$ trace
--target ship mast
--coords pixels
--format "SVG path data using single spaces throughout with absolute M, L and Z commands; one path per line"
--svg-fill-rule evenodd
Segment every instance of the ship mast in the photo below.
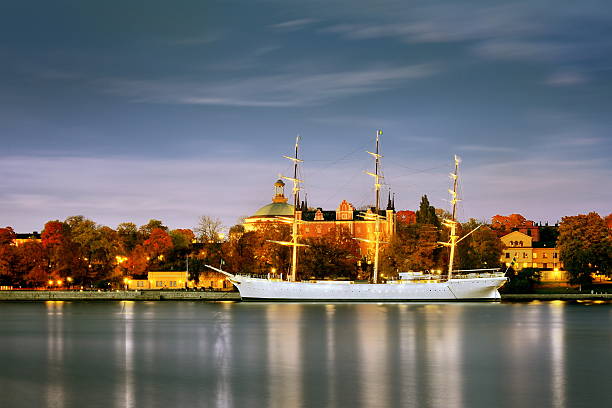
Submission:
M 282 177 L 293 182 L 293 190 L 292 190 L 294 201 L 294 205 L 292 225 L 292 237 L 290 245 L 292 246 L 292 259 L 290 281 L 296 281 L 297 277 L 297 247 L 302 245 L 298 243 L 299 234 L 298 229 L 297 209 L 299 204 L 298 199 L 298 192 L 299 194 L 301 180 L 297 178 L 298 174 L 298 163 L 304 162 L 298 158 L 299 142 L 300 137 L 299 134 L 296 138 L 295 149 L 295 153 L 294 157 L 284 156 L 283 157 L 294 162 L 294 169 L 293 178 L 289 177 Z
M 453 182 L 453 190 L 448 190 L 451 195 L 451 202 L 452 206 L 451 219 L 444 220 L 443 224 L 450 228 L 450 241 L 442 244 L 450 247 L 449 263 L 448 270 L 448 280 L 451 280 L 452 276 L 454 257 L 458 236 L 456 231 L 458 222 L 456 220 L 456 205 L 459 200 L 457 196 L 458 179 L 459 157 L 455 155 L 454 160 L 455 165 L 454 172 L 449 174 Z
M 380 189 L 381 185 L 380 180 L 381 176 L 379 175 L 380 159 L 382 157 L 379 153 L 379 139 L 382 134 L 382 130 L 377 130 L 375 152 L 367 152 L 375 158 L 375 173 L 365 172 L 373 177 L 374 177 L 375 193 L 375 210 L 374 214 L 375 222 L 375 241 L 374 239 L 375 247 L 375 253 L 373 271 L 373 283 L 378 283 L 378 268 L 379 258 L 380 236 L 380 217 L 379 213 L 380 201 Z

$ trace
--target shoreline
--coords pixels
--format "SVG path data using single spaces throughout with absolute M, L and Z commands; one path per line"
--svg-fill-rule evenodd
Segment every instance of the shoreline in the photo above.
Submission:
M 148 291 L 128 291 L 124 290 L 110 291 L 68 291 L 20 290 L 0 291 L 0 301 L 124 301 L 161 301 L 168 300 L 179 301 L 183 300 L 188 301 L 198 300 L 203 301 L 240 301 L 240 294 L 236 292 L 227 292 L 177 291 L 152 290 Z M 501 294 L 501 301 L 515 302 L 566 300 L 566 301 L 579 300 L 587 301 L 612 300 L 612 293 L 588 294 L 551 294 Z
M 239 292 L 190 291 L 175 291 L 155 290 L 147 291 L 143 290 L 139 291 L 122 290 L 112 291 L 71 291 L 67 290 L 63 291 L 29 290 L 11 290 L 7 291 L 0 291 L 0 301 L 124 301 L 148 301 L 179 300 L 224 301 L 236 301 L 240 300 Z

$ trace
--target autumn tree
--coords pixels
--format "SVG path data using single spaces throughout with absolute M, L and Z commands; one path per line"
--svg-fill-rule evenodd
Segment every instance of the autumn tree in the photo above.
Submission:
M 176 229 L 169 232 L 169 234 L 172 240 L 173 246 L 175 251 L 185 251 L 189 249 L 192 243 L 195 239 L 195 236 L 192 230 L 188 229 Z
M 502 243 L 495 232 L 488 226 L 474 219 L 470 219 L 468 222 L 461 225 L 460 239 L 468 234 L 471 234 L 457 244 L 457 264 L 462 269 L 495 268 L 499 266 L 502 249 Z
M 248 274 L 255 273 L 257 268 L 255 254 L 255 248 L 262 243 L 261 235 L 254 231 L 238 234 L 231 234 L 228 240 L 222 244 L 222 248 L 223 258 L 226 264 L 224 268 L 233 273 L 244 273 Z
M 140 276 L 145 274 L 148 268 L 148 257 L 143 246 L 139 244 L 127 255 L 127 260 L 120 265 L 122 271 L 125 275 L 134 276 Z
M 430 205 L 427 195 L 423 195 L 420 203 L 419 210 L 416 211 L 416 222 L 422 224 L 429 224 L 433 225 L 438 228 L 440 227 L 440 221 L 436 213 L 435 207 Z
M 557 243 L 561 260 L 570 275 L 570 282 L 576 284 L 592 284 L 592 274 L 597 273 L 608 275 L 612 274 L 612 237 L 604 219 L 594 212 L 584 215 L 563 217 L 559 227 L 559 237 Z
M 160 228 L 157 228 L 152 230 L 149 238 L 143 242 L 143 248 L 150 260 L 150 264 L 155 264 L 159 265 L 159 261 L 162 261 L 165 256 L 173 249 L 172 239 L 166 231 Z
M 128 253 L 134 249 L 139 243 L 139 238 L 138 229 L 134 223 L 129 222 L 125 222 L 118 225 L 117 229 L 117 233 L 122 245 L 124 252 Z
M 357 268 L 357 263 L 359 259 L 359 246 L 356 240 L 354 240 L 350 232 L 347 228 L 341 226 L 331 228 L 328 232 L 321 236 L 308 239 L 304 242 L 309 246 L 305 248 L 303 255 L 299 264 L 299 272 L 303 278 L 312 278 L 321 279 L 330 278 L 334 279 L 339 278 L 356 279 L 358 271 Z
M 382 270 L 385 274 L 390 276 L 398 272 L 413 270 L 417 271 L 431 269 L 439 266 L 440 253 L 442 249 L 438 244 L 439 231 L 434 225 L 428 224 L 398 224 L 396 233 L 391 239 L 389 245 L 385 246 L 382 252 L 381 261 Z
M 492 217 L 491 227 L 492 229 L 507 232 L 511 231 L 514 228 L 518 227 L 523 224 L 527 221 L 525 217 L 520 214 L 511 214 L 507 216 L 499 215 L 499 214 Z
M 138 230 L 139 238 L 142 242 L 143 241 L 149 238 L 153 230 L 160 229 L 166 231 L 168 230 L 168 227 L 164 226 L 162 221 L 154 219 L 150 219 L 147 224 L 140 226 Z
M 269 224 L 271 225 L 263 225 L 255 231 L 246 232 L 238 234 L 231 234 L 228 240 L 222 244 L 222 254 L 228 271 L 256 274 L 266 274 L 270 272 L 274 269 L 278 273 L 288 273 L 290 266 L 291 251 L 290 247 L 277 244 L 269 241 L 290 241 L 290 227 L 287 225 Z
M 16 236 L 12 228 L 10 227 L 3 228 L 0 228 L 0 281 L 10 284 L 13 279 L 12 265 L 14 261 L 15 253 L 14 248 L 12 244 Z
M 99 226 L 93 221 L 81 216 L 73 216 L 67 218 L 65 222 L 69 229 L 70 239 L 77 257 L 73 263 L 72 272 L 75 282 L 88 283 L 112 278 L 114 274 L 114 270 L 117 254 L 118 256 L 121 244 L 117 232 L 110 228 L 105 226 Z
M 214 218 L 206 215 L 202 215 L 199 219 L 197 225 L 194 230 L 199 242 L 205 243 L 208 242 L 221 242 L 221 233 L 223 229 L 222 222 L 218 218 Z
M 270 241 L 291 241 L 290 225 L 280 224 L 270 224 L 268 225 L 262 225 L 256 232 L 255 246 L 253 250 L 255 273 L 266 274 L 274 269 L 279 273 L 283 272 L 287 274 L 290 269 L 291 259 L 291 247 L 282 245 Z
M 8 226 L 4 228 L 0 228 L 0 245 L 8 245 L 12 244 L 16 237 L 16 235 L 12 227 Z
M 53 279 L 70 275 L 74 264 L 79 262 L 78 256 L 72 243 L 70 237 L 70 231 L 68 225 L 58 220 L 54 220 L 46 223 L 42 232 L 41 237 L 42 245 L 46 253 L 48 261 L 48 270 L 49 276 Z
M 16 273 L 18 281 L 30 287 L 37 287 L 44 286 L 49 278 L 49 272 L 47 267 L 48 263 L 45 251 L 41 243 L 34 241 L 28 241 L 15 248 L 15 260 L 14 269 Z
M 170 231 L 168 233 L 172 241 L 173 247 L 164 258 L 164 262 L 160 267 L 166 270 L 185 270 L 186 266 L 186 258 L 191 254 L 193 242 L 195 240 L 195 236 L 191 229 L 176 229 Z
M 239 236 L 245 233 L 246 232 L 244 226 L 241 224 L 237 224 L 229 228 L 229 230 L 228 234 L 230 239 L 234 236 Z

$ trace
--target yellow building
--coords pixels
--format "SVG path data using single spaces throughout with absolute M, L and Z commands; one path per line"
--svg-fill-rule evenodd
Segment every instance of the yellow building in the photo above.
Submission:
M 188 285 L 187 271 L 161 271 L 159 272 L 148 272 L 148 279 L 134 279 L 128 280 L 128 288 L 132 290 L 157 289 L 158 290 L 167 289 L 185 289 Z
M 514 262 L 513 268 L 517 270 L 525 268 L 537 268 L 541 270 L 541 282 L 565 282 L 569 279 L 567 272 L 562 270 L 563 266 L 559 259 L 559 253 L 556 247 L 552 243 L 534 242 L 532 237 L 519 231 L 514 231 L 500 238 L 504 246 L 501 260 L 508 268 Z
M 28 242 L 36 242 L 40 243 L 41 241 L 41 234 L 40 234 L 36 231 L 32 232 L 34 233 L 19 233 L 15 234 L 15 238 L 12 243 L 12 245 L 17 246 L 23 245 L 24 244 Z
M 129 290 L 172 290 L 190 288 L 198 288 L 218 290 L 232 290 L 233 286 L 223 275 L 215 272 L 205 272 L 201 273 L 198 282 L 188 279 L 188 275 L 186 271 L 162 271 L 158 272 L 148 272 L 147 279 L 134 279 L 126 278 L 126 283 Z

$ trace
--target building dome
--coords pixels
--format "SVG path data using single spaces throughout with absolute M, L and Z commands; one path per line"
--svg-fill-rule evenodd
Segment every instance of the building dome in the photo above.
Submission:
M 258 209 L 254 214 L 249 217 L 245 218 L 243 225 L 244 225 L 246 231 L 251 231 L 257 229 L 257 224 L 270 222 L 274 223 L 283 222 L 277 219 L 277 217 L 294 217 L 294 206 L 287 203 L 287 199 L 284 195 L 284 189 L 285 183 L 281 180 L 279 180 L 274 183 L 274 194 L 272 202 Z
M 291 205 L 286 202 L 273 202 L 262 207 L 255 212 L 252 217 L 263 217 L 286 216 L 293 216 L 293 205 Z

